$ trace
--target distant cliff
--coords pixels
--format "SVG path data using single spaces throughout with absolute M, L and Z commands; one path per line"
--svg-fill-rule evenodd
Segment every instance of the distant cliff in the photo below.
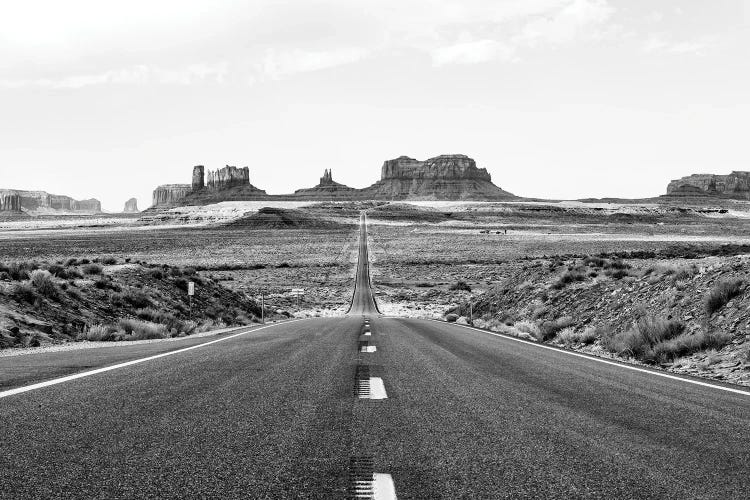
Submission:
M 207 171 L 203 164 L 193 167 L 191 184 L 175 184 L 160 186 L 155 190 L 152 209 L 162 209 L 182 205 L 202 205 L 227 201 L 278 200 L 406 200 L 411 199 L 434 200 L 457 200 L 496 201 L 518 199 L 515 195 L 505 191 L 492 183 L 491 176 L 485 168 L 477 168 L 475 161 L 465 154 L 440 155 L 422 162 L 405 156 L 384 162 L 381 171 L 381 180 L 367 188 L 357 189 L 335 182 L 330 169 L 326 169 L 317 186 L 310 188 L 296 190 L 293 194 L 270 195 L 250 183 L 249 168 L 229 166 L 213 171 Z
M 7 190 L 0 190 L 0 196 L 3 200 L 0 204 L 2 211 L 24 211 L 33 213 L 36 212 L 68 212 L 101 213 L 101 203 L 97 199 L 80 200 L 76 200 L 68 196 L 51 194 L 43 191 Z
M 192 192 L 192 186 L 188 184 L 169 184 L 158 186 L 153 192 L 152 207 L 168 207 L 175 206 L 188 195 Z
M 667 187 L 667 195 L 674 197 L 713 196 L 736 199 L 746 200 L 750 200 L 750 172 L 744 171 L 734 171 L 727 175 L 703 174 L 695 174 L 675 180 L 671 181 Z
M 0 192 L 0 212 L 19 213 L 21 212 L 21 197 L 19 193 L 14 191 L 4 190 Z
M 139 210 L 137 204 L 137 199 L 135 198 L 130 198 L 132 199 L 127 200 L 124 206 L 123 213 L 139 213 Z
M 385 161 L 381 170 L 381 180 L 370 187 L 363 190 L 362 194 L 373 199 L 425 199 L 448 200 L 494 200 L 515 199 L 515 195 L 505 191 L 493 184 L 489 173 L 483 168 L 477 168 L 474 160 L 465 155 L 455 154 L 453 155 L 443 155 L 423 161 L 419 161 L 405 156 L 392 160 Z
M 338 183 L 333 180 L 331 169 L 325 169 L 324 173 L 320 180 L 319 184 L 315 187 L 296 190 L 294 194 L 295 197 L 310 199 L 341 200 L 358 199 L 360 191 L 354 188 Z

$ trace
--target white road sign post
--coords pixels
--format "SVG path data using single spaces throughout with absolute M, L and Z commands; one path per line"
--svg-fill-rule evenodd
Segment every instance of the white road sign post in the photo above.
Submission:
M 189 307 L 189 319 L 192 320 L 192 297 L 194 296 L 195 292 L 195 283 L 191 281 L 188 284 Z

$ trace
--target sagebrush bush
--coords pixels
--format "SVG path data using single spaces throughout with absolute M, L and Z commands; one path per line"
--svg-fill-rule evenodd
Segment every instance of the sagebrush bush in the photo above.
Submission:
M 662 342 L 656 343 L 653 347 L 653 353 L 654 361 L 662 363 L 674 360 L 676 358 L 707 349 L 719 349 L 731 341 L 731 335 L 723 332 L 712 332 L 702 331 L 691 335 L 684 333 L 673 338 Z
M 30 276 L 30 282 L 42 296 L 53 299 L 58 297 L 59 291 L 57 286 L 49 271 L 37 269 L 33 271 Z
M 542 340 L 542 336 L 539 328 L 534 322 L 528 321 L 521 321 L 514 324 L 512 327 L 519 331 L 530 334 L 539 340 Z
M 709 316 L 722 308 L 733 298 L 737 296 L 742 292 L 743 286 L 743 282 L 740 278 L 733 280 L 727 280 L 721 281 L 714 286 L 706 296 L 704 300 L 704 305 L 706 312 Z
M 555 289 L 561 289 L 571 283 L 576 282 L 585 281 L 585 275 L 578 271 L 567 271 L 551 286 Z
M 125 318 L 119 320 L 117 326 L 127 335 L 123 338 L 126 340 L 138 340 L 159 339 L 167 337 L 167 328 L 163 325 L 153 323 L 134 319 Z
M 38 298 L 38 294 L 36 288 L 32 286 L 29 282 L 22 282 L 14 285 L 10 290 L 10 296 L 16 300 L 20 302 L 26 302 L 30 304 L 35 303 Z
M 686 326 L 682 321 L 668 320 L 648 315 L 644 315 L 635 322 L 631 328 L 617 334 L 606 336 L 603 340 L 603 346 L 610 351 L 620 355 L 628 355 L 645 362 L 655 362 L 654 346 L 658 343 L 672 339 L 682 334 Z
M 178 332 L 190 333 L 196 326 L 190 326 L 189 322 L 181 320 L 170 313 L 163 311 L 154 309 L 149 307 L 136 310 L 136 316 L 140 319 L 164 325 L 169 330 L 175 330 Z
M 114 265 L 118 263 L 118 261 L 115 257 L 111 256 L 105 256 L 100 259 L 100 262 L 105 265 Z
M 144 308 L 151 307 L 153 304 L 152 298 L 142 291 L 134 289 L 127 289 L 118 296 L 125 302 L 136 308 Z
M 101 265 L 93 263 L 88 263 L 90 264 L 85 264 L 82 269 L 85 274 L 90 275 L 97 275 L 101 274 L 103 269 Z
M 559 332 L 564 329 L 570 327 L 575 323 L 572 317 L 563 317 L 552 321 L 545 321 L 541 323 L 538 328 L 540 333 L 540 337 L 539 340 L 544 341 L 550 340 L 552 338 Z
M 602 334 L 599 328 L 589 327 L 583 330 L 577 330 L 574 328 L 569 326 L 557 333 L 556 339 L 567 346 L 581 344 L 587 345 L 595 342 Z
M 121 340 L 123 336 L 122 332 L 119 332 L 117 328 L 111 325 L 95 325 L 90 327 L 85 331 L 77 336 L 77 340 L 102 341 L 106 341 Z

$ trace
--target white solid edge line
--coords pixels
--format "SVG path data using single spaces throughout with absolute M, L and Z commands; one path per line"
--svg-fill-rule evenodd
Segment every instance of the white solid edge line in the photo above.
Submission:
M 277 326 L 285 325 L 304 320 L 304 318 L 263 326 L 258 328 L 246 327 L 240 327 L 237 329 L 246 328 L 250 328 L 248 330 L 215 340 L 172 351 L 109 366 L 66 376 L 34 384 L 0 392 L 0 398 L 6 397 L 27 392 L 46 387 L 118 369 L 156 359 L 181 353 L 191 350 L 232 339 L 239 336 Z
M 397 500 L 394 481 L 390 474 L 373 473 L 373 498 L 376 500 Z
M 558 349 L 548 346 L 523 340 L 510 336 L 500 334 L 480 329 L 466 325 L 462 325 L 431 319 L 426 320 L 431 321 L 450 326 L 465 328 L 470 330 L 487 334 L 532 346 L 586 359 L 631 370 L 689 383 L 696 385 L 712 388 L 743 395 L 750 397 L 750 391 L 726 387 L 706 382 L 702 382 L 665 373 L 644 369 L 639 367 L 616 362 L 601 358 L 582 354 L 566 350 Z

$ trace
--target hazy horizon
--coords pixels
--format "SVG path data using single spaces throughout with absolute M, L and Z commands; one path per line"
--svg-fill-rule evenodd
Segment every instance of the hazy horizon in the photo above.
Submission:
M 194 0 L 120 3 L 87 0 L 33 0 L 7 6 L 0 22 L 0 82 L 2 177 L 0 188 L 35 190 L 101 200 L 105 211 L 120 211 L 128 198 L 137 197 L 140 210 L 150 206 L 152 190 L 159 184 L 190 183 L 192 166 L 201 164 L 212 170 L 228 165 L 249 166 L 251 183 L 273 195 L 316 185 L 325 168 L 332 168 L 335 181 L 360 189 L 378 181 L 383 161 L 405 155 L 422 160 L 442 154 L 465 153 L 490 172 L 495 185 L 520 196 L 559 199 L 597 197 L 643 198 L 663 194 L 670 180 L 696 173 L 726 174 L 734 170 L 750 170 L 746 133 L 750 106 L 750 1 L 742 0 L 669 2 L 637 0 L 521 0 L 461 2 L 449 0 L 398 2 L 394 0 L 255 2 L 242 3 Z

